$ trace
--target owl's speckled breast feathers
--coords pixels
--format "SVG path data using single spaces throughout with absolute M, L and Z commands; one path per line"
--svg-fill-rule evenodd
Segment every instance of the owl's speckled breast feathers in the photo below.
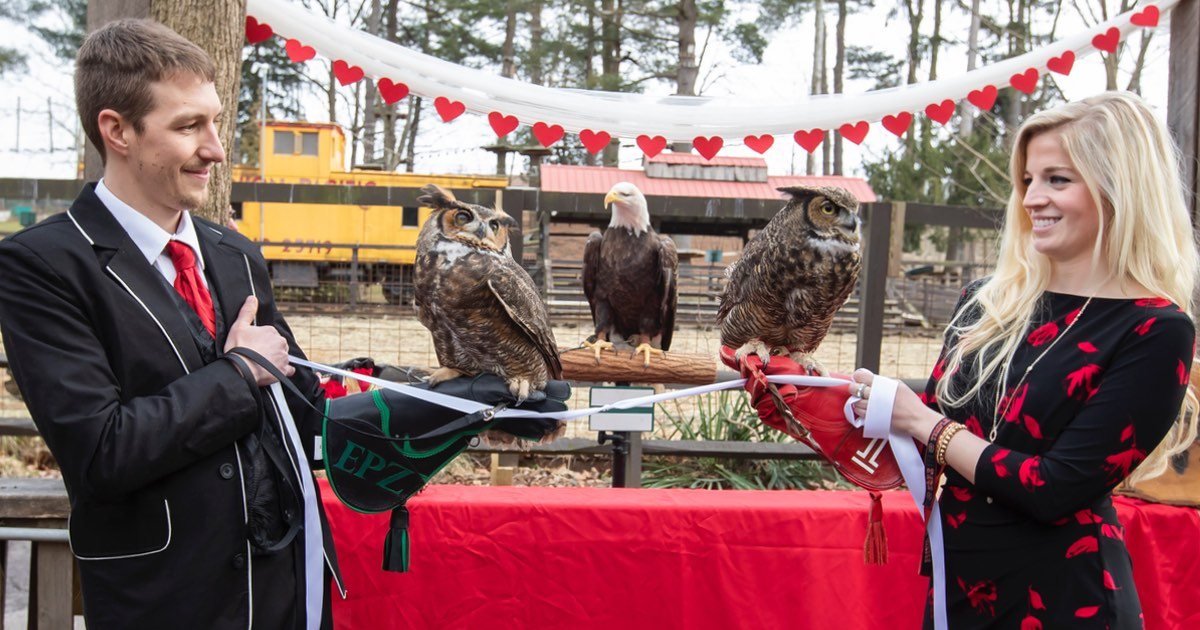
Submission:
M 726 271 L 729 277 L 718 313 L 722 344 L 742 351 L 771 351 L 805 355 L 813 352 L 826 335 L 836 311 L 845 303 L 856 283 L 861 261 L 857 200 L 845 190 L 834 188 L 795 188 L 780 188 L 790 197 L 785 207 L 748 243 L 739 260 Z
M 494 373 L 507 380 L 514 394 L 523 398 L 530 389 L 542 389 L 550 378 L 561 378 L 561 366 L 545 308 L 529 275 L 513 260 L 508 245 L 508 230 L 517 227 L 514 220 L 500 210 L 460 202 L 437 187 L 427 187 L 421 202 L 435 208 L 418 237 L 415 292 L 419 320 L 430 330 L 441 368 L 433 380 L 443 380 L 462 374 Z

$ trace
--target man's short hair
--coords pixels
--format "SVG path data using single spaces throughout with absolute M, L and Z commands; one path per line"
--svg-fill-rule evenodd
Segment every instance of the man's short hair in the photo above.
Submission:
M 142 120 L 154 107 L 151 86 L 154 82 L 168 80 L 180 74 L 192 74 L 211 82 L 215 80 L 215 65 L 204 50 L 166 26 L 149 19 L 123 19 L 108 23 L 88 36 L 81 46 L 77 56 L 74 80 L 77 108 L 85 134 L 100 153 L 102 160 L 106 159 L 105 146 L 100 134 L 98 116 L 103 109 L 112 109 L 126 119 L 138 134 L 143 131 Z

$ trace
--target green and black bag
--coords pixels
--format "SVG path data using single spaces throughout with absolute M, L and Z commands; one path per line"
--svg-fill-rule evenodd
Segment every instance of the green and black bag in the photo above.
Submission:
M 390 529 L 384 545 L 383 570 L 405 572 L 409 565 L 408 511 L 405 502 L 471 443 L 482 431 L 501 431 L 523 439 L 539 441 L 557 431 L 560 421 L 542 418 L 495 418 L 498 408 L 516 408 L 538 412 L 565 411 L 571 387 L 564 381 L 551 381 L 544 392 L 536 392 L 519 405 L 500 378 L 487 374 L 471 378 L 459 378 L 441 383 L 431 391 L 490 405 L 487 409 L 467 414 L 391 390 L 377 390 L 327 401 L 322 439 L 323 456 L 329 482 L 339 500 L 354 510 L 365 513 L 392 511 Z M 412 386 L 427 390 L 425 384 Z

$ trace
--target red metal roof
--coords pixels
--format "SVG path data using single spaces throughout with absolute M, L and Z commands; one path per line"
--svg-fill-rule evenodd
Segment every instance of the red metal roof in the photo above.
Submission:
M 866 181 L 856 177 L 834 176 L 769 176 L 767 182 L 745 182 L 649 178 L 643 170 L 567 165 L 546 164 L 541 166 L 541 189 L 548 192 L 591 193 L 606 194 L 614 184 L 624 181 L 632 183 L 647 196 L 718 198 L 781 199 L 781 194 L 775 188 L 790 186 L 836 186 L 850 191 L 861 202 L 877 201 L 877 197 Z M 757 158 L 725 158 L 753 160 Z
M 651 158 L 645 158 L 648 162 L 672 164 L 690 164 L 712 166 L 734 166 L 767 168 L 766 159 L 751 157 L 738 157 L 716 156 L 710 161 L 699 155 L 690 153 L 678 153 L 666 151 Z

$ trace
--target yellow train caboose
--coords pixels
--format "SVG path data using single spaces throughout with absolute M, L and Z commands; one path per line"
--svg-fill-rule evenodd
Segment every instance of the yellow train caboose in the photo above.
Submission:
M 382 284 L 385 297 L 392 302 L 400 301 L 410 284 L 417 236 L 431 210 L 417 207 L 248 202 L 234 206 L 234 218 L 240 231 L 251 240 L 260 240 L 276 286 L 315 288 L 326 282 L 345 282 L 356 271 L 358 281 Z M 419 187 L 432 183 L 453 190 L 476 188 L 503 189 L 508 184 L 506 177 L 479 175 L 435 175 L 387 172 L 363 169 L 345 170 L 345 134 L 336 124 L 273 121 L 266 124 L 259 167 L 235 166 L 232 173 L 234 182 L 255 182 L 399 187 Z

